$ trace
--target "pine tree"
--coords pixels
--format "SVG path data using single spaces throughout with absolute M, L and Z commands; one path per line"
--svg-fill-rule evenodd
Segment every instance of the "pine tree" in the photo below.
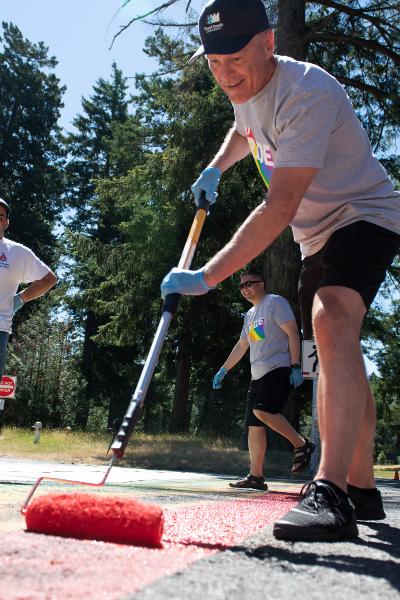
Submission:
M 98 404 L 108 405 L 110 395 L 118 393 L 114 364 L 118 363 L 117 350 L 99 346 L 94 339 L 102 322 L 93 300 L 104 281 L 103 272 L 97 273 L 95 256 L 98 247 L 117 244 L 119 239 L 118 225 L 120 217 L 110 197 L 99 199 L 96 189 L 96 182 L 102 178 L 116 177 L 127 170 L 141 152 L 135 121 L 128 115 L 129 102 L 126 79 L 114 63 L 110 82 L 100 78 L 95 86 L 91 97 L 82 101 L 83 112 L 73 120 L 75 130 L 66 136 L 65 142 L 69 157 L 67 168 L 69 218 L 68 223 L 69 234 L 70 282 L 75 291 L 68 299 L 69 306 L 83 330 L 83 352 L 80 366 L 82 375 L 86 382 L 84 398 L 76 413 L 76 425 L 82 428 L 86 427 L 91 406 Z M 129 153 L 124 153 L 118 143 L 121 138 L 122 125 L 129 134 Z M 123 361 L 126 357 L 118 357 Z

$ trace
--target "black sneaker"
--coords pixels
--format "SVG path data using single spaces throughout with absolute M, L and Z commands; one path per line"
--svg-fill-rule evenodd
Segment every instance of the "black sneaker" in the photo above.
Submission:
M 355 507 L 356 516 L 357 520 L 365 521 L 374 520 L 381 520 L 386 518 L 386 515 L 384 511 L 382 499 L 380 491 L 376 488 L 372 489 L 367 489 L 361 488 L 348 484 L 348 495 Z
M 240 488 L 238 489 L 250 488 L 259 490 L 264 491 L 268 491 L 268 486 L 265 481 L 263 476 L 257 477 L 253 475 L 249 474 L 244 478 L 235 482 L 229 483 L 229 486 L 233 488 Z
M 354 538 L 358 536 L 358 531 L 354 507 L 344 492 L 329 480 L 316 480 L 304 485 L 301 491 L 302 497 L 298 505 L 276 522 L 273 529 L 274 536 L 278 539 L 296 541 L 335 541 Z

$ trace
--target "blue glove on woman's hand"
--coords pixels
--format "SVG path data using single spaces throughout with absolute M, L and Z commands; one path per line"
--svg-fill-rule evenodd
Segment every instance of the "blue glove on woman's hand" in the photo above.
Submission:
M 302 372 L 300 367 L 291 367 L 290 378 L 290 382 L 293 387 L 296 388 L 302 384 L 303 382 L 303 377 Z
M 12 316 L 14 316 L 17 311 L 23 306 L 25 302 L 23 301 L 21 297 L 21 293 L 17 294 L 16 294 L 13 299 L 13 311 Z
M 161 284 L 161 295 L 164 300 L 168 294 L 178 293 L 182 295 L 202 295 L 208 292 L 214 286 L 209 286 L 206 282 L 204 276 L 204 268 L 196 271 L 186 270 L 188 269 L 173 268 L 164 278 Z
M 227 374 L 227 370 L 223 367 L 221 367 L 221 368 L 216 374 L 213 379 L 212 385 L 214 390 L 215 389 L 220 389 L 222 381 Z
M 200 197 L 202 192 L 204 191 L 206 195 L 206 199 L 211 205 L 215 202 L 218 195 L 216 191 L 221 177 L 221 170 L 216 167 L 207 167 L 200 175 L 196 182 L 192 185 L 191 190 L 193 192 L 196 206 L 198 206 Z

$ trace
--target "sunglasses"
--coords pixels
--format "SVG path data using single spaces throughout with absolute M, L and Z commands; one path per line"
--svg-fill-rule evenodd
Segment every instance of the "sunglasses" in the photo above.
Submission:
M 246 288 L 247 289 L 251 288 L 255 283 L 259 283 L 263 281 L 261 280 L 257 280 L 253 281 L 248 281 L 239 284 L 239 289 L 242 290 Z

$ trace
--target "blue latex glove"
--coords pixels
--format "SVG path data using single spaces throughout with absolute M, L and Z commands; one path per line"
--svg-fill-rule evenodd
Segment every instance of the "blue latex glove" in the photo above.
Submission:
M 24 305 L 24 302 L 21 297 L 21 292 L 20 294 L 16 294 L 13 299 L 13 317 L 17 311 Z
M 202 192 L 205 191 L 207 200 L 211 205 L 215 202 L 218 195 L 216 191 L 222 174 L 220 169 L 216 167 L 207 167 L 200 175 L 194 184 L 192 185 L 191 190 L 193 193 L 196 206 L 198 206 L 199 200 Z
M 220 389 L 222 381 L 227 374 L 227 370 L 223 367 L 221 367 L 221 368 L 216 374 L 213 379 L 212 385 L 214 390 L 215 389 Z
M 290 382 L 293 386 L 295 389 L 303 383 L 303 377 L 302 373 L 301 368 L 293 367 L 291 367 L 290 378 Z
M 188 269 L 173 268 L 164 278 L 161 284 L 161 295 L 164 300 L 167 295 L 174 293 L 178 293 L 184 295 L 202 295 L 214 288 L 206 283 L 204 276 L 204 268 L 196 271 L 186 270 Z

